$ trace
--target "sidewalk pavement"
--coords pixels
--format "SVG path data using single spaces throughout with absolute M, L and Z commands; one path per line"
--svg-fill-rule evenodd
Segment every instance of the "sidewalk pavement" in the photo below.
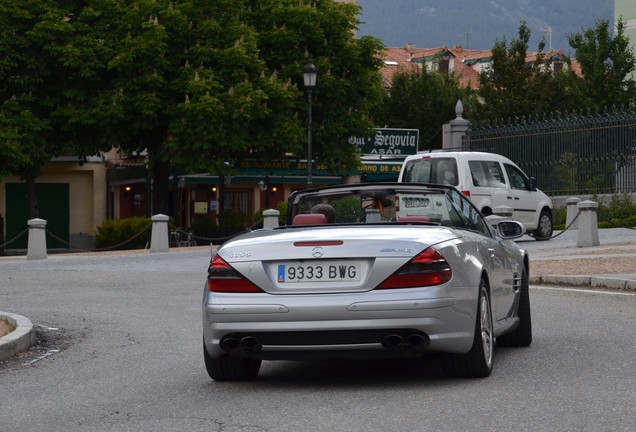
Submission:
M 577 247 L 578 231 L 554 232 L 555 237 L 548 241 L 537 241 L 527 235 L 516 242 L 529 252 L 530 259 L 530 284 L 535 285 L 576 286 L 584 288 L 619 290 L 636 294 L 636 229 L 617 228 L 599 230 L 599 245 L 591 247 Z M 32 323 L 25 317 L 0 311 L 0 319 L 7 319 L 16 325 L 16 330 L 0 339 L 0 361 L 29 348 L 35 339 Z M 25 257 L 0 257 L 0 261 L 4 259 L 25 259 Z M 188 248 L 171 249 L 170 253 L 181 251 Z M 150 251 L 129 251 L 136 254 L 149 252 Z M 83 254 L 73 254 L 80 259 Z M 116 252 L 123 255 L 127 252 Z
M 569 230 L 562 233 L 554 232 L 557 236 L 548 241 L 537 241 L 529 237 L 524 237 L 516 242 L 528 251 L 530 258 L 530 284 L 571 285 L 590 288 L 598 288 L 627 291 L 636 293 L 636 229 L 617 228 L 598 230 L 600 245 L 589 247 L 577 247 L 578 230 Z

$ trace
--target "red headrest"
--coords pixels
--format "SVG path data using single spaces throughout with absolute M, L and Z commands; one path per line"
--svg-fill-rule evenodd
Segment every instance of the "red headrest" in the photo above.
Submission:
M 317 214 L 300 214 L 296 215 L 293 219 L 292 225 L 314 225 L 327 224 L 327 217 L 323 214 L 315 213 Z

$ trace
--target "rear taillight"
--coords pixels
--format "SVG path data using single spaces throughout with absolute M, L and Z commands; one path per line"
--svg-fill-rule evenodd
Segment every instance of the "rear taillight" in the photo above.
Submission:
M 466 196 L 466 197 L 470 199 L 470 192 L 469 190 L 468 190 L 461 191 L 462 194 Z
M 250 281 L 235 270 L 218 255 L 214 255 L 210 262 L 208 270 L 207 286 L 210 291 L 215 292 L 238 293 L 258 293 L 263 291 Z
M 379 285 L 376 289 L 390 289 L 419 287 L 439 285 L 444 283 L 450 280 L 452 275 L 451 269 L 447 262 L 439 252 L 433 248 L 428 248 L 415 257 Z

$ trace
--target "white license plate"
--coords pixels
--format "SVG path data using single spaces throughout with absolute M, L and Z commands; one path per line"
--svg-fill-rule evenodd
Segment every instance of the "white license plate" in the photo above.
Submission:
M 430 202 L 429 198 L 417 197 L 403 197 L 402 200 L 403 205 L 407 208 L 422 207 L 428 207 Z
M 310 263 L 288 263 L 278 264 L 277 271 L 277 283 L 321 282 L 342 282 L 359 281 L 361 276 L 361 266 L 359 262 L 334 262 Z

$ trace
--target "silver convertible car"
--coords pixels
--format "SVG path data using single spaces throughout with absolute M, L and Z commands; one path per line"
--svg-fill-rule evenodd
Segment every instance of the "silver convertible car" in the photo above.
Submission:
M 287 222 L 284 226 L 257 230 L 232 238 L 217 250 L 210 262 L 203 300 L 203 351 L 206 368 L 210 377 L 219 381 L 256 379 L 263 360 L 297 360 L 336 358 L 381 358 L 418 357 L 433 353 L 439 353 L 446 375 L 462 377 L 487 377 L 492 371 L 494 346 L 529 346 L 532 340 L 531 319 L 528 287 L 529 255 L 512 240 L 525 234 L 523 226 L 517 222 L 494 217 L 484 218 L 465 196 L 452 186 L 394 183 L 362 183 L 295 191 L 289 198 Z

